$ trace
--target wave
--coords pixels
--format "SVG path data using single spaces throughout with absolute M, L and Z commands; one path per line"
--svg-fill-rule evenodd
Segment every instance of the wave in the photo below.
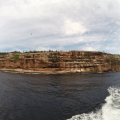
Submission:
M 120 120 L 120 87 L 110 87 L 109 86 L 108 91 L 110 95 L 107 97 L 106 96 L 105 102 L 106 103 L 102 105 L 101 109 L 94 111 L 96 112 L 91 112 L 87 114 L 85 113 L 78 115 L 72 117 L 72 118 L 66 120 Z

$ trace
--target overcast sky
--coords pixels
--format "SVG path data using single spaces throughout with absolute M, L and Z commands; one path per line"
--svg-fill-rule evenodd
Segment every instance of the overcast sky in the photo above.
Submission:
M 120 54 L 120 0 L 0 0 L 0 52 L 9 51 L 13 51 L 18 50 L 16 51 L 43 50 L 61 50 L 65 51 L 72 50 L 80 50 L 101 51 Z

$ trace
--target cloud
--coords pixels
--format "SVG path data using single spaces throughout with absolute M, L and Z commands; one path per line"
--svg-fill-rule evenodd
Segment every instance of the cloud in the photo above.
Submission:
M 19 0 L 21 1 L 11 0 L 7 1 L 1 0 L 0 3 L 0 42 L 1 48 L 0 46 L 0 51 L 9 51 L 18 50 L 22 51 L 29 50 L 46 50 L 50 49 L 55 50 L 57 49 L 62 50 L 99 50 L 114 53 L 119 53 L 120 35 L 119 36 L 120 30 L 120 16 L 119 18 L 120 10 L 120 0 L 100 0 L 102 1 L 96 0 L 40 0 Z
M 62 47 L 58 47 L 54 48 L 46 46 L 47 47 L 39 47 L 35 50 L 40 51 L 45 51 L 43 50 L 47 51 L 52 50 L 54 51 L 59 50 L 59 51 L 63 49 Z
M 69 20 L 65 20 L 65 24 L 63 30 L 64 34 L 67 35 L 71 35 L 80 34 L 84 34 L 87 30 L 80 22 L 76 22 Z

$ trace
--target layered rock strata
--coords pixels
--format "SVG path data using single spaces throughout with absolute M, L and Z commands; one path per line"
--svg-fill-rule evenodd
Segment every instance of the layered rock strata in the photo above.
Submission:
M 27 54 L 25 53 L 18 54 L 14 53 L 10 53 L 6 55 L 1 55 L 0 53 L 0 67 L 1 69 L 5 68 L 10 69 L 19 69 L 35 71 L 42 72 L 46 72 L 51 73 L 55 72 L 60 73 L 65 72 L 91 72 L 95 73 L 96 72 L 115 71 L 119 71 L 120 69 L 120 55 L 116 55 L 104 53 L 103 52 L 91 51 L 69 51 L 67 52 L 54 52 L 36 53 L 31 53 Z

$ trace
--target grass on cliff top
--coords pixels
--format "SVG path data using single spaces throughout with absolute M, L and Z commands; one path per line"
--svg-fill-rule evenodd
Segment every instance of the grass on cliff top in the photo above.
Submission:
M 0 56 L 4 56 L 8 54 L 8 52 L 0 52 Z
M 40 53 L 53 52 L 63 52 L 61 51 L 56 51 L 58 50 L 55 51 L 51 50 L 47 51 L 43 50 L 45 51 L 34 51 L 36 50 L 32 51 L 31 50 L 29 51 L 22 51 L 24 52 L 17 51 L 9 52 L 12 53 L 22 54 L 27 53 Z

